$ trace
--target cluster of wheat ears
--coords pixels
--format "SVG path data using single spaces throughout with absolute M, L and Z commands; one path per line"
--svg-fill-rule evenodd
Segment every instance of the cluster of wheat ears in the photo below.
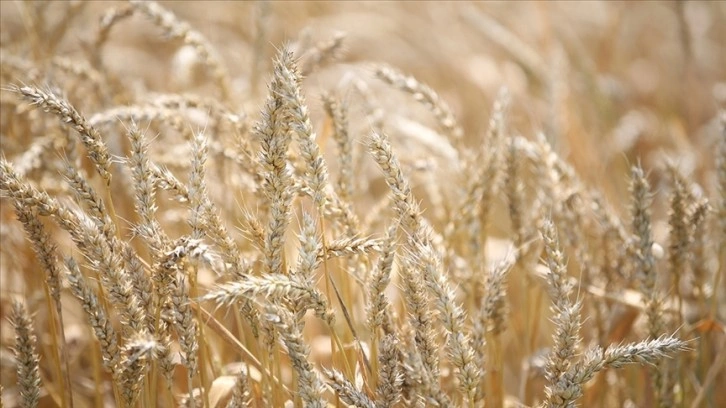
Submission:
M 617 406 L 697 407 L 722 405 L 726 344 L 723 323 L 726 300 L 726 116 L 722 111 L 711 168 L 716 188 L 703 188 L 673 160 L 664 165 L 665 220 L 655 220 L 649 170 L 635 161 L 629 174 L 603 175 L 628 180 L 629 200 L 617 209 L 558 154 L 549 135 L 520 136 L 509 124 L 512 94 L 502 87 L 479 134 L 471 135 L 437 91 L 390 65 L 366 64 L 363 76 L 347 77 L 342 86 L 307 91 L 307 78 L 339 59 L 345 39 L 340 34 L 319 43 L 300 41 L 276 45 L 270 73 L 259 60 L 246 92 L 261 98 L 241 103 L 238 85 L 210 40 L 161 4 L 135 1 L 108 8 L 83 46 L 87 58 L 58 56 L 53 50 L 69 30 L 83 2 L 66 3 L 63 18 L 43 22 L 45 2 L 20 4 L 33 36 L 2 52 L 2 151 L 0 159 L 2 313 L 1 406 L 120 407 L 388 407 Z M 200 92 L 156 93 L 106 67 L 102 51 L 132 16 L 183 45 L 179 57 L 191 81 L 203 84 Z M 378 103 L 381 94 L 402 96 L 431 125 L 392 121 Z M 526 65 L 531 51 L 500 27 L 489 35 L 512 43 Z M 411 144 L 428 145 L 434 158 L 416 156 Z M 264 17 L 259 17 L 257 46 L 265 46 Z M 322 107 L 319 124 L 309 110 L 310 100 Z

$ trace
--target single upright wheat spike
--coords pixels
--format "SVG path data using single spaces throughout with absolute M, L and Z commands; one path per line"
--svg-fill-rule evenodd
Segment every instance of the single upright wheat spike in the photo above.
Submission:
M 650 208 L 652 200 L 649 184 L 641 167 L 635 165 L 632 170 L 631 185 L 632 202 L 631 207 L 633 229 L 635 233 L 635 254 L 636 275 L 640 281 L 640 289 L 644 296 L 645 306 L 645 312 L 648 322 L 648 332 L 650 336 L 655 338 L 663 333 L 666 326 L 665 318 L 663 312 L 663 300 L 657 286 L 657 278 L 653 250 L 654 244 L 651 229 L 651 212 Z M 661 407 L 672 406 L 672 390 L 667 389 L 667 384 L 670 382 L 665 371 L 657 367 L 652 370 L 656 395 Z
M 400 165 L 386 136 L 378 133 L 374 132 L 370 138 L 369 149 L 375 160 L 383 172 L 387 183 L 392 190 L 394 203 L 397 212 L 401 220 L 402 225 L 411 233 L 418 231 L 422 224 L 419 207 L 412 194 L 411 188 L 408 181 L 403 175 Z
M 482 144 L 483 148 L 477 151 L 471 163 L 473 176 L 468 181 L 465 194 L 457 210 L 447 226 L 445 232 L 447 239 L 455 242 L 454 237 L 462 231 L 468 231 L 468 254 L 479 254 L 480 259 L 487 259 L 482 243 L 486 241 L 490 213 L 494 203 L 494 199 L 499 191 L 504 167 L 502 163 L 504 155 L 501 154 L 505 133 L 505 121 L 509 100 L 508 91 L 504 87 L 499 93 L 494 103 L 485 136 Z
M 430 373 L 433 378 L 438 378 L 439 369 L 438 346 L 436 340 L 435 331 L 430 312 L 429 301 L 425 288 L 424 283 L 420 276 L 415 272 L 413 263 L 404 257 L 403 263 L 400 268 L 399 272 L 402 280 L 402 287 L 411 325 L 415 334 L 415 344 L 421 356 L 421 359 L 426 370 Z
M 402 357 L 398 347 L 400 346 L 396 339 L 395 335 L 389 334 L 384 337 L 380 345 L 379 362 L 378 385 L 376 392 L 376 406 L 380 408 L 388 408 L 394 406 L 400 400 L 403 381 L 402 371 L 400 366 Z
M 281 77 L 279 93 L 285 104 L 291 120 L 290 124 L 292 132 L 299 143 L 301 156 L 306 164 L 306 177 L 308 185 L 312 191 L 314 201 L 320 212 L 324 211 L 328 198 L 328 173 L 327 166 L 322 156 L 320 148 L 316 141 L 316 134 L 313 129 L 309 116 L 307 105 L 300 87 L 302 79 L 292 58 L 286 58 L 279 68 Z
M 377 337 L 377 331 L 384 323 L 386 314 L 391 312 L 388 309 L 390 304 L 385 292 L 390 282 L 396 250 L 395 238 L 397 229 L 396 224 L 388 229 L 377 264 L 371 276 L 368 286 L 368 300 L 367 311 L 368 317 L 367 322 L 371 329 L 373 337 Z
M 305 407 L 316 408 L 325 408 L 326 405 L 321 395 L 323 388 L 323 384 L 308 359 L 309 353 L 309 347 L 305 345 L 299 325 L 290 312 L 279 306 L 268 305 L 266 309 L 267 315 L 267 319 L 277 327 L 282 340 L 285 345 L 293 367 L 297 374 L 298 389 L 297 390 Z
M 470 406 L 474 406 L 475 402 L 476 387 L 480 378 L 481 373 L 475 364 L 474 358 L 475 354 L 465 327 L 465 314 L 461 306 L 456 300 L 456 294 L 450 286 L 447 278 L 443 271 L 440 258 L 430 245 L 414 241 L 413 246 L 415 266 L 431 292 L 434 303 L 439 312 L 444 327 L 447 332 L 447 347 L 452 363 L 457 370 L 457 377 L 462 394 L 466 396 Z
M 718 204 L 719 224 L 721 240 L 720 245 L 720 251 L 722 255 L 726 254 L 726 110 L 722 110 L 719 115 L 721 129 L 720 140 L 717 157 L 717 170 L 718 188 L 720 195 L 720 200 Z M 726 278 L 722 277 L 722 284 L 726 285 Z M 723 255 L 721 259 L 726 259 Z M 722 276 L 725 272 L 721 272 Z
M 186 367 L 188 371 L 188 381 L 191 391 L 192 378 L 196 376 L 199 365 L 199 357 L 198 353 L 199 347 L 198 339 L 199 335 L 199 328 L 190 304 L 189 291 L 185 279 L 178 278 L 173 280 L 173 291 L 171 295 L 175 321 L 175 327 L 180 340 L 180 345 L 183 352 L 183 363 Z
M 692 198 L 688 189 L 688 184 L 686 179 L 680 172 L 674 163 L 669 163 L 668 168 L 672 181 L 672 192 L 670 201 L 669 222 L 670 229 L 669 240 L 668 257 L 670 273 L 674 282 L 675 290 L 680 290 L 680 277 L 688 274 L 687 268 L 688 264 L 687 260 L 690 243 L 690 225 L 688 222 L 688 207 L 691 203 Z
M 251 392 L 248 377 L 243 369 L 236 377 L 235 385 L 232 392 L 232 397 L 225 408 L 246 408 L 251 406 Z
M 100 344 L 104 367 L 107 371 L 111 372 L 115 379 L 119 377 L 119 363 L 121 360 L 117 334 L 108 316 L 108 312 L 102 306 L 93 290 L 89 287 L 76 262 L 73 258 L 65 258 L 65 264 L 67 271 L 67 279 L 70 285 L 72 292 L 80 301 L 94 331 L 94 333 Z
M 263 190 L 270 205 L 269 222 L 266 234 L 264 252 L 266 273 L 288 273 L 283 269 L 284 263 L 284 235 L 289 223 L 292 198 L 292 176 L 288 166 L 287 151 L 291 140 L 288 109 L 280 95 L 283 85 L 283 72 L 290 63 L 292 56 L 287 50 L 282 50 L 276 61 L 272 80 L 269 86 L 269 94 L 262 113 L 262 119 L 256 126 L 254 131 L 261 144 L 260 162 L 264 173 L 264 181 Z
M 120 361 L 121 369 L 122 393 L 126 407 L 133 407 L 141 391 L 141 385 L 149 369 L 149 364 L 156 356 L 159 345 L 148 333 L 143 333 L 135 336 L 128 340 L 122 351 L 122 360 Z
M 553 338 L 555 344 L 547 359 L 545 376 L 550 385 L 546 389 L 548 405 L 558 404 L 558 397 L 555 389 L 570 368 L 576 355 L 581 341 L 580 332 L 581 324 L 580 320 L 581 302 L 572 302 L 570 296 L 572 287 L 566 273 L 566 266 L 564 257 L 554 225 L 551 220 L 547 220 L 544 225 L 542 234 L 545 243 L 546 259 L 549 271 L 547 275 L 547 283 L 552 303 L 552 309 L 555 314 L 554 322 L 556 326 Z
M 15 330 L 15 346 L 13 350 L 15 355 L 17 378 L 19 389 L 20 398 L 20 403 L 23 408 L 35 408 L 38 404 L 40 393 L 41 380 L 39 370 L 39 357 L 36 350 L 36 343 L 37 341 L 32 324 L 32 320 L 25 307 L 20 301 L 14 301 L 12 307 L 10 318 Z
M 482 316 L 486 322 L 484 326 L 486 330 L 498 335 L 505 330 L 507 321 L 506 288 L 506 279 L 513 265 L 505 259 L 490 270 L 486 281 L 487 285 L 487 291 L 482 301 L 483 311 Z
M 333 122 L 334 131 L 333 136 L 339 152 L 338 157 L 337 155 L 340 168 L 339 172 L 338 187 L 339 195 L 344 201 L 349 202 L 353 198 L 354 192 L 353 160 L 352 139 L 349 133 L 348 112 L 347 105 L 332 94 L 325 94 L 323 97 L 324 109 Z
M 689 223 L 692 227 L 692 235 L 693 239 L 691 245 L 692 256 L 690 258 L 690 265 L 692 273 L 692 284 L 698 298 L 705 303 L 706 296 L 706 287 L 705 287 L 709 269 L 707 260 L 708 243 L 707 245 L 708 231 L 707 220 L 711 214 L 712 209 L 708 199 L 703 198 L 696 203 L 693 207 L 689 219 Z
M 40 220 L 37 209 L 24 206 L 21 201 L 16 201 L 15 204 L 18 219 L 22 224 L 32 244 L 38 259 L 45 273 L 46 281 L 52 297 L 58 304 L 58 311 L 60 314 L 60 298 L 61 292 L 60 275 L 60 269 L 58 264 L 57 245 L 53 242 L 52 238 Z
M 135 194 L 135 205 L 136 213 L 140 216 L 141 222 L 137 229 L 152 250 L 153 256 L 161 253 L 168 244 L 169 239 L 163 231 L 159 223 L 156 219 L 157 206 L 155 197 L 156 187 L 156 182 L 152 172 L 151 161 L 148 154 L 149 144 L 144 135 L 134 122 L 128 130 L 128 136 L 131 142 L 131 153 L 127 163 L 132 172 Z

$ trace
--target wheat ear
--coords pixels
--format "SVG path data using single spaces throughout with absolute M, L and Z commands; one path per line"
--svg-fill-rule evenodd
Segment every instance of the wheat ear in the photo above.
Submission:
M 321 395 L 323 387 L 321 380 L 308 359 L 309 349 L 305 344 L 298 324 L 291 313 L 283 307 L 268 305 L 266 309 L 267 313 L 267 318 L 279 329 L 278 331 L 285 345 L 293 367 L 297 374 L 298 384 L 298 392 L 305 407 L 314 408 L 325 408 L 326 405 Z
M 162 28 L 169 36 L 180 39 L 186 44 L 190 45 L 198 55 L 200 60 L 205 66 L 209 74 L 219 89 L 222 100 L 229 101 L 231 96 L 230 77 L 228 72 L 214 48 L 204 36 L 185 22 L 180 20 L 176 15 L 163 7 L 156 2 L 151 1 L 130 0 L 132 6 L 150 18 L 152 22 Z
M 10 315 L 10 319 L 15 331 L 15 346 L 13 350 L 17 363 L 16 369 L 19 392 L 21 399 L 20 403 L 22 408 L 35 408 L 39 402 L 41 382 L 39 368 L 39 356 L 36 351 L 37 338 L 33 332 L 32 320 L 23 303 L 14 300 Z
M 46 92 L 34 87 L 26 86 L 14 88 L 19 93 L 32 103 L 38 107 L 57 116 L 62 123 L 66 124 L 76 131 L 81 136 L 81 140 L 88 151 L 89 157 L 95 165 L 97 171 L 108 187 L 111 181 L 111 175 L 110 171 L 111 161 L 111 157 L 101 135 L 68 101 L 61 98 L 51 91 Z

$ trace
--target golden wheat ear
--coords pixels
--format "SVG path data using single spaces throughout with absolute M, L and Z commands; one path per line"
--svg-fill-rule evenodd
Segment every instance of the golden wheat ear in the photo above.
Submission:
M 20 398 L 20 406 L 29 408 L 36 407 L 40 398 L 41 388 L 41 382 L 39 368 L 39 356 L 37 352 L 37 338 L 34 332 L 31 316 L 28 313 L 23 303 L 16 301 L 13 303 L 10 315 L 10 320 L 15 330 L 15 345 L 13 349 L 16 360 L 16 369 Z

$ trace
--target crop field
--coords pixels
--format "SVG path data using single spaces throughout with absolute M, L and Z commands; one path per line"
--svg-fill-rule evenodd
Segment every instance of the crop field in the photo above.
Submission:
M 0 407 L 254 408 L 595 407 L 726 407 L 726 1 L 637 2 L 386 2 L 0 1 Z

